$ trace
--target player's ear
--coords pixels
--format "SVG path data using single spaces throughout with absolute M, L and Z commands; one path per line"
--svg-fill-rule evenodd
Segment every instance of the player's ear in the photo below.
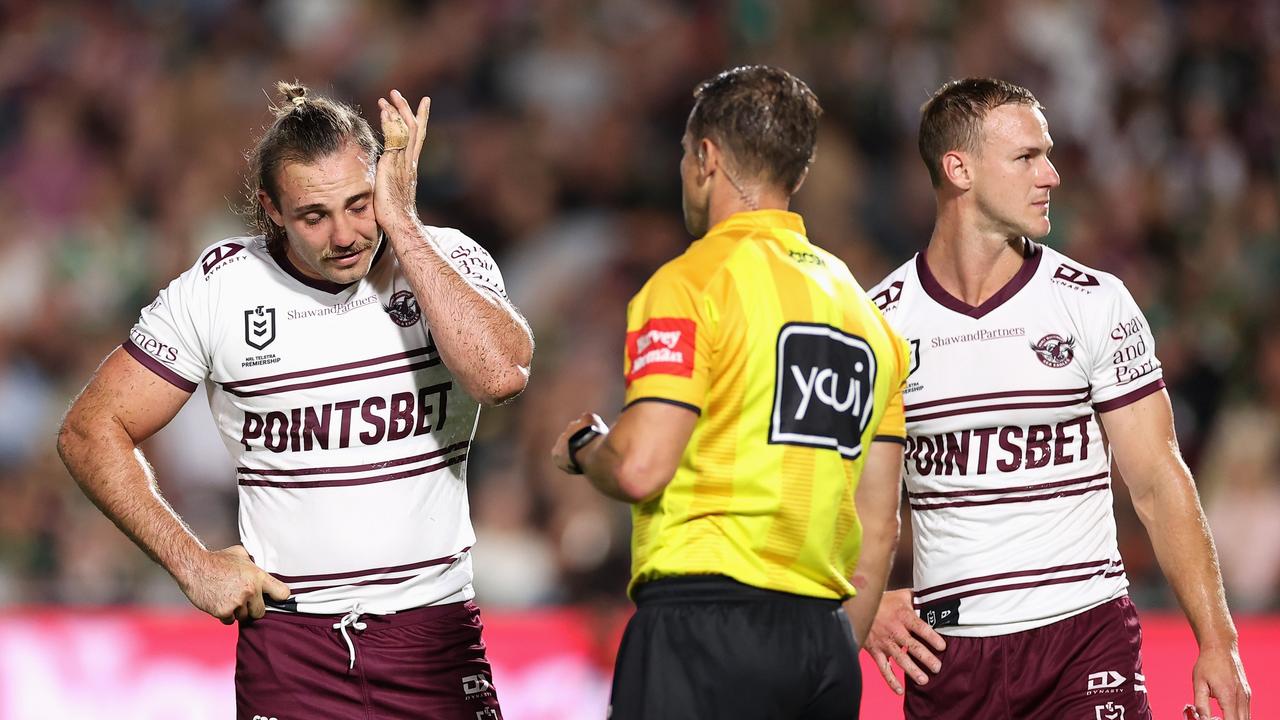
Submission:
M 958 151 L 951 151 L 944 154 L 941 159 L 941 168 L 944 179 L 954 185 L 961 190 L 967 191 L 972 187 L 971 164 L 969 154 Z
M 260 187 L 257 192 L 257 199 L 270 219 L 277 225 L 283 227 L 284 221 L 282 214 L 271 199 L 268 193 Z
M 715 143 L 708 138 L 702 138 L 697 144 L 695 155 L 698 164 L 700 176 L 704 178 L 709 177 L 718 169 L 722 156 L 721 151 Z

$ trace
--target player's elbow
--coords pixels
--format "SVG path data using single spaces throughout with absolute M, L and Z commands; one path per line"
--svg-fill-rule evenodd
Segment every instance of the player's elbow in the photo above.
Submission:
M 82 455 L 91 435 L 86 426 L 87 419 L 79 404 L 75 402 L 64 416 L 58 428 L 56 438 L 56 449 L 64 464 L 70 467 L 73 463 L 75 458 Z
M 658 495 L 668 485 L 673 473 L 667 469 L 645 459 L 636 457 L 624 457 L 615 470 L 615 477 L 619 491 L 629 503 L 639 503 L 647 501 Z
M 517 364 L 505 368 L 495 375 L 476 399 L 482 404 L 489 406 L 501 405 L 509 402 L 521 394 L 527 386 L 530 370 L 528 364 Z

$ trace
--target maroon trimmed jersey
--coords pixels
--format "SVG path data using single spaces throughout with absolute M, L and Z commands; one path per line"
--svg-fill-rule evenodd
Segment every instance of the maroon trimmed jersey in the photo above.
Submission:
M 904 462 L 914 541 L 914 598 L 921 616 L 943 634 L 965 636 L 999 635 L 1047 625 L 1127 594 L 1127 580 L 1116 543 L 1109 456 L 1097 414 L 1120 408 L 1164 387 L 1149 325 L 1124 285 L 1116 277 L 1084 266 L 1043 245 L 1029 243 L 1022 267 L 1006 286 L 977 308 L 947 294 L 929 270 L 922 252 L 886 278 L 870 292 L 892 326 L 910 343 L 912 369 L 904 394 L 908 439 Z

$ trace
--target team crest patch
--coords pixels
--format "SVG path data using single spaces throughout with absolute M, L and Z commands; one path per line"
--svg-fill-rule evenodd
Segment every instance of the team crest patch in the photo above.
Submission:
M 276 309 L 257 306 L 256 308 L 244 311 L 244 324 L 245 340 L 248 345 L 258 350 L 262 350 L 272 343 L 276 337 Z
M 421 320 L 421 312 L 418 302 L 411 292 L 403 289 L 392 294 L 389 301 L 383 308 L 397 325 L 404 327 L 411 327 Z
M 663 374 L 685 377 L 692 377 L 696 342 L 696 325 L 693 320 L 682 318 L 652 318 L 638 330 L 627 333 L 627 355 L 630 367 L 625 380 L 628 387 L 635 379 L 652 374 Z
M 1075 338 L 1063 338 L 1056 334 L 1050 334 L 1043 337 L 1031 347 L 1041 362 L 1047 366 L 1055 368 L 1065 367 L 1073 361 Z

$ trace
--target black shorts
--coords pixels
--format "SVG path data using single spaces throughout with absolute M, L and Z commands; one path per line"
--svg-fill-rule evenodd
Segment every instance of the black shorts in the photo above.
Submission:
M 806 719 L 857 719 L 861 693 L 861 676 L 851 626 L 840 602 L 754 588 L 721 576 L 691 576 L 661 579 L 640 585 L 635 592 L 637 611 L 628 624 L 621 643 L 614 674 L 609 719 L 616 720 Z

